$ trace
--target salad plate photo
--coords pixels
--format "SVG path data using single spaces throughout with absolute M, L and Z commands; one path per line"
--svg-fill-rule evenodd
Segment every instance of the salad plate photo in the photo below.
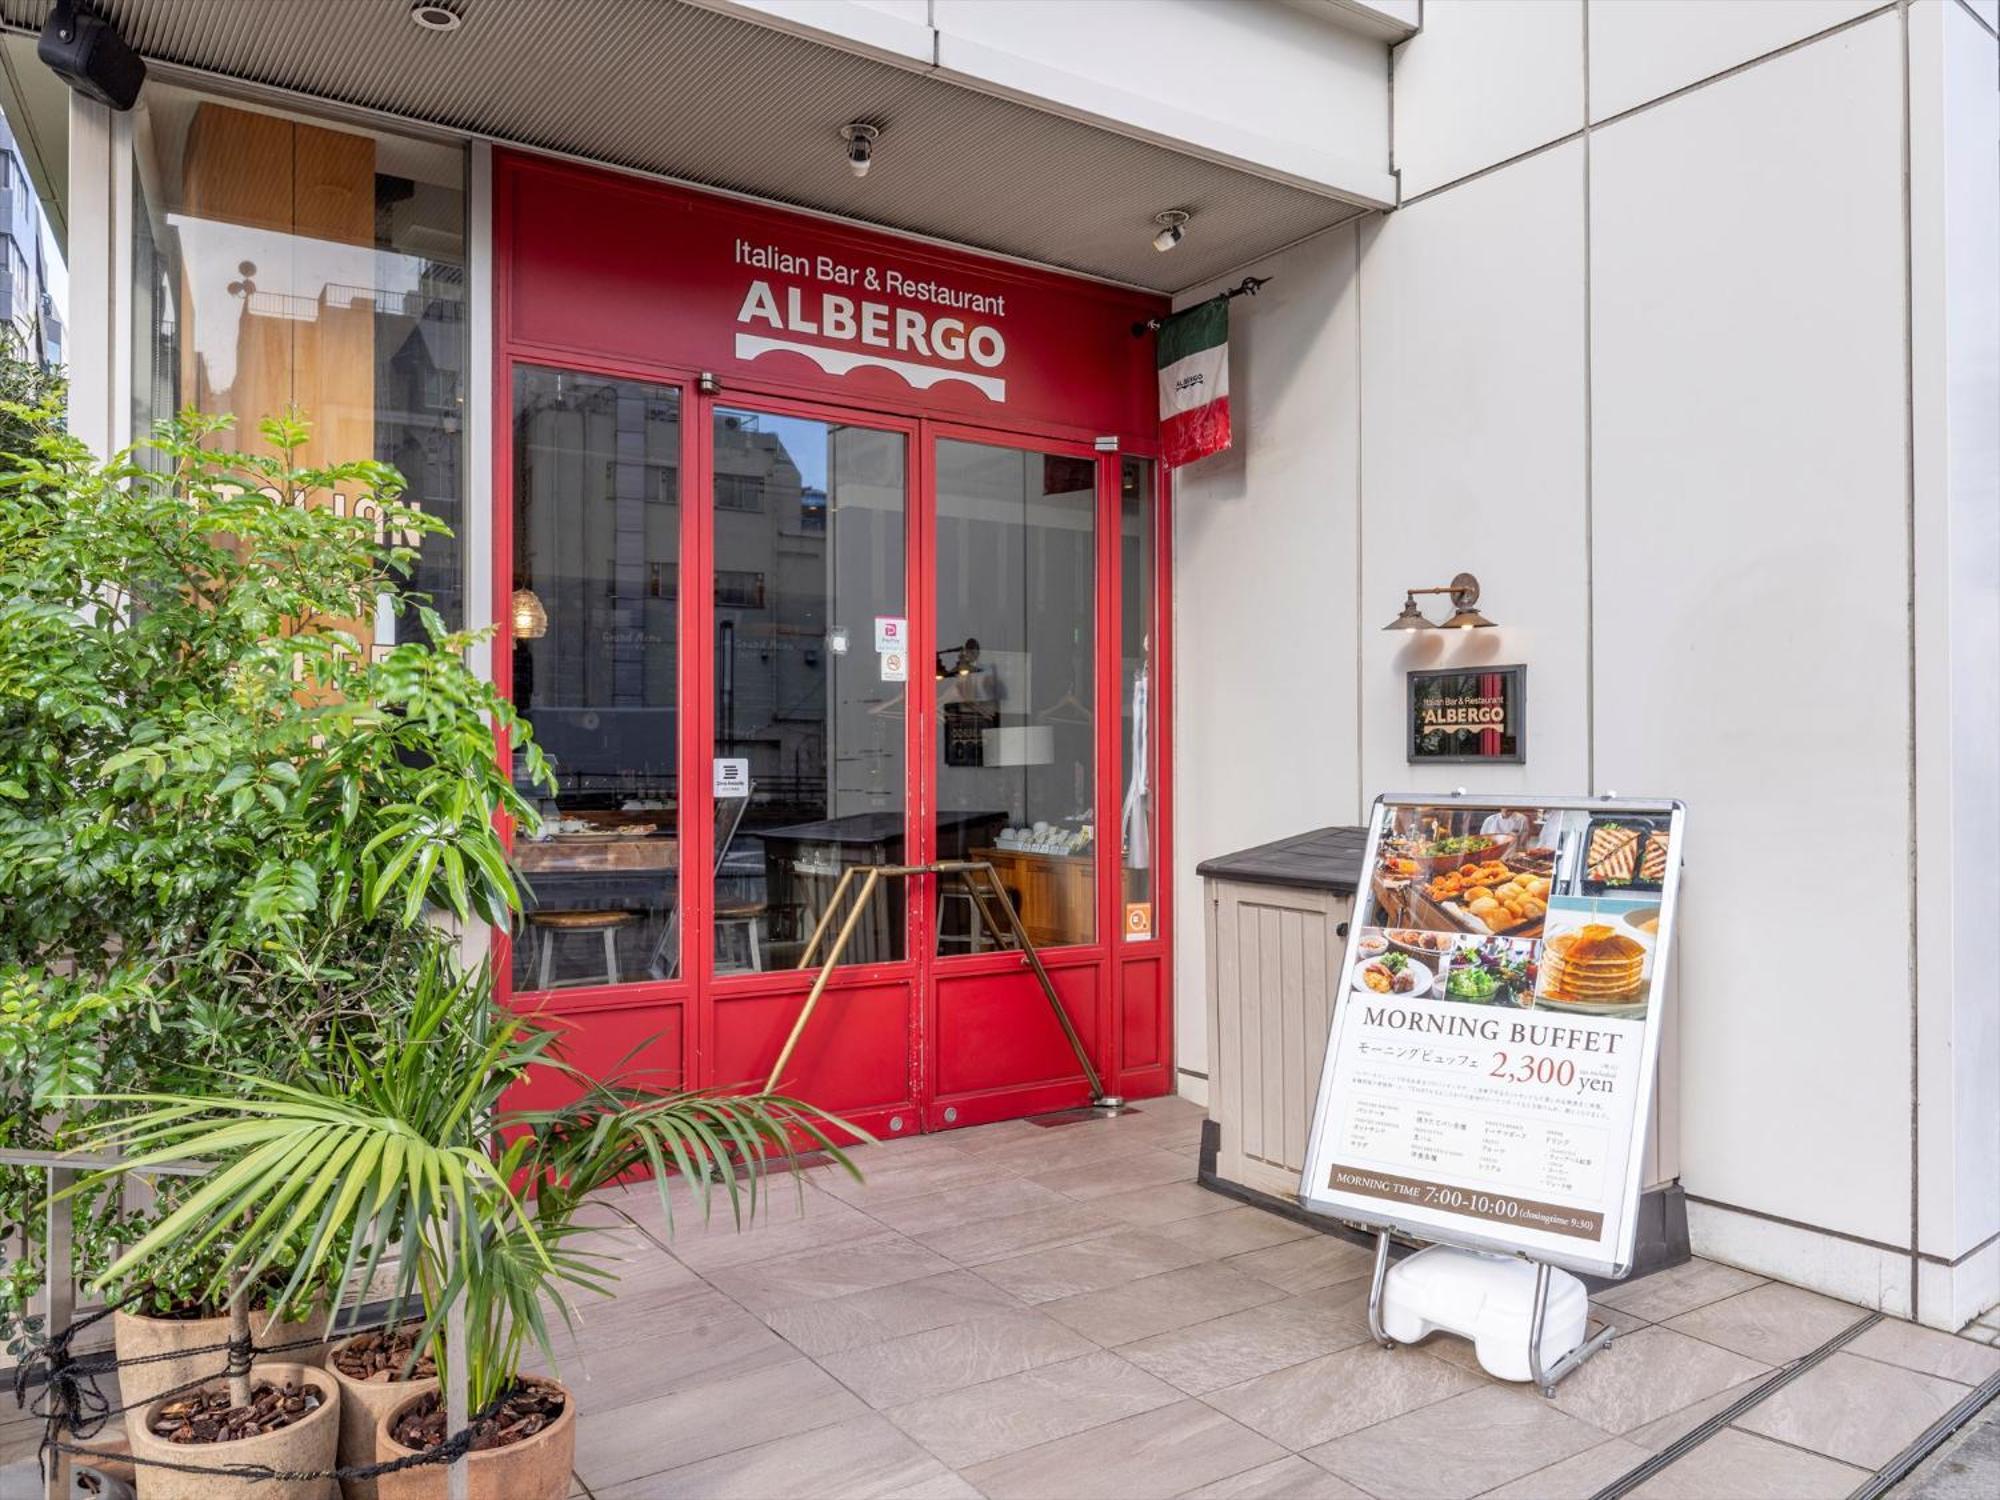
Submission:
M 1537 979 L 1533 942 L 1496 938 L 1477 942 L 1462 942 L 1451 956 L 1440 987 L 1439 998 L 1462 1003 L 1526 1008 L 1533 1003 Z

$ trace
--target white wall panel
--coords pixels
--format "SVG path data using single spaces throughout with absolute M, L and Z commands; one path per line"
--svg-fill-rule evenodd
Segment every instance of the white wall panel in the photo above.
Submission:
M 1882 7 L 1882 0 L 1589 0 L 1589 108 L 1593 122 L 1610 117 Z
M 2000 196 L 2000 43 L 1954 0 L 1926 0 L 1910 9 L 1913 366 L 1915 415 L 1918 846 L 1920 1247 L 1951 1261 L 2000 1231 L 2000 983 L 2000 866 L 1991 855 L 2000 839 L 2000 569 Z M 1941 1315 L 1959 1299 L 1940 1296 Z
M 1113 120 L 1148 137 L 1176 141 L 1305 181 L 1356 193 L 1372 202 L 1387 202 L 1389 52 L 1384 42 L 1283 5 L 1212 0 L 934 0 L 939 68 L 1015 96 L 1043 100 L 1063 112 Z
M 1591 136 L 1596 779 L 1623 792 L 1673 792 L 1690 802 L 1682 979 L 1683 1176 L 1689 1193 L 1898 1246 L 1910 1237 L 1909 650 L 1900 19 L 1890 14 L 1605 128 Z
M 1273 278 L 1257 297 L 1232 303 L 1231 380 L 1236 446 L 1179 471 L 1174 494 L 1176 933 L 1176 1052 L 1179 1067 L 1207 1073 L 1201 881 L 1193 873 L 1199 861 L 1255 844 L 1356 817 L 1355 700 L 1355 573 L 1357 461 L 1355 230 L 1344 225 L 1250 269 Z M 1182 305 L 1219 291 L 1216 285 L 1191 292 Z
M 1363 799 L 1398 789 L 1587 793 L 1586 391 L 1584 148 L 1579 139 L 1389 216 L 1363 232 L 1361 281 L 1363 512 L 1360 629 Z M 1407 669 L 1528 662 L 1528 745 L 1525 765 L 1410 767 L 1404 752 Z M 1467 632 L 1384 632 L 1410 587 L 1441 585 L 1462 569 L 1478 575 L 1482 608 L 1500 628 Z
M 1394 155 L 1406 199 L 1576 132 L 1584 123 L 1583 0 L 1429 0 L 1423 11 L 1423 31 L 1397 48 L 1394 60 Z

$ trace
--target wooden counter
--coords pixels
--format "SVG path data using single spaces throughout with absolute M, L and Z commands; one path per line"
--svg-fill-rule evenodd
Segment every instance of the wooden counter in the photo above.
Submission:
M 989 861 L 1010 893 L 1031 941 L 1038 947 L 1089 942 L 1094 937 L 1094 887 L 1095 853 L 1060 855 L 983 847 L 970 850 L 971 859 Z

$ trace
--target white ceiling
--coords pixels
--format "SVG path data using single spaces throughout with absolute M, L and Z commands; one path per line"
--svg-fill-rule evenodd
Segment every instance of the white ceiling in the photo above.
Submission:
M 1178 291 L 1365 211 L 1360 207 L 676 0 L 462 0 L 463 27 L 442 36 L 413 26 L 407 0 L 96 0 L 145 56 L 518 144 L 553 150 L 934 237 L 1161 291 Z M 837 128 L 855 118 L 884 126 L 874 172 L 858 181 L 846 170 Z M 1173 206 L 1196 210 L 1186 241 L 1165 256 L 1151 249 L 1154 213 Z M 49 0 L 0 0 L 0 22 L 38 29 Z

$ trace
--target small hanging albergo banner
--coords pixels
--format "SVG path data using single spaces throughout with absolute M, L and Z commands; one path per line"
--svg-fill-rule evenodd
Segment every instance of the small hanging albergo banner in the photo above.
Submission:
M 1166 319 L 1158 329 L 1156 347 L 1162 447 L 1165 464 L 1175 468 L 1231 447 L 1228 353 L 1228 295 L 1221 295 Z

